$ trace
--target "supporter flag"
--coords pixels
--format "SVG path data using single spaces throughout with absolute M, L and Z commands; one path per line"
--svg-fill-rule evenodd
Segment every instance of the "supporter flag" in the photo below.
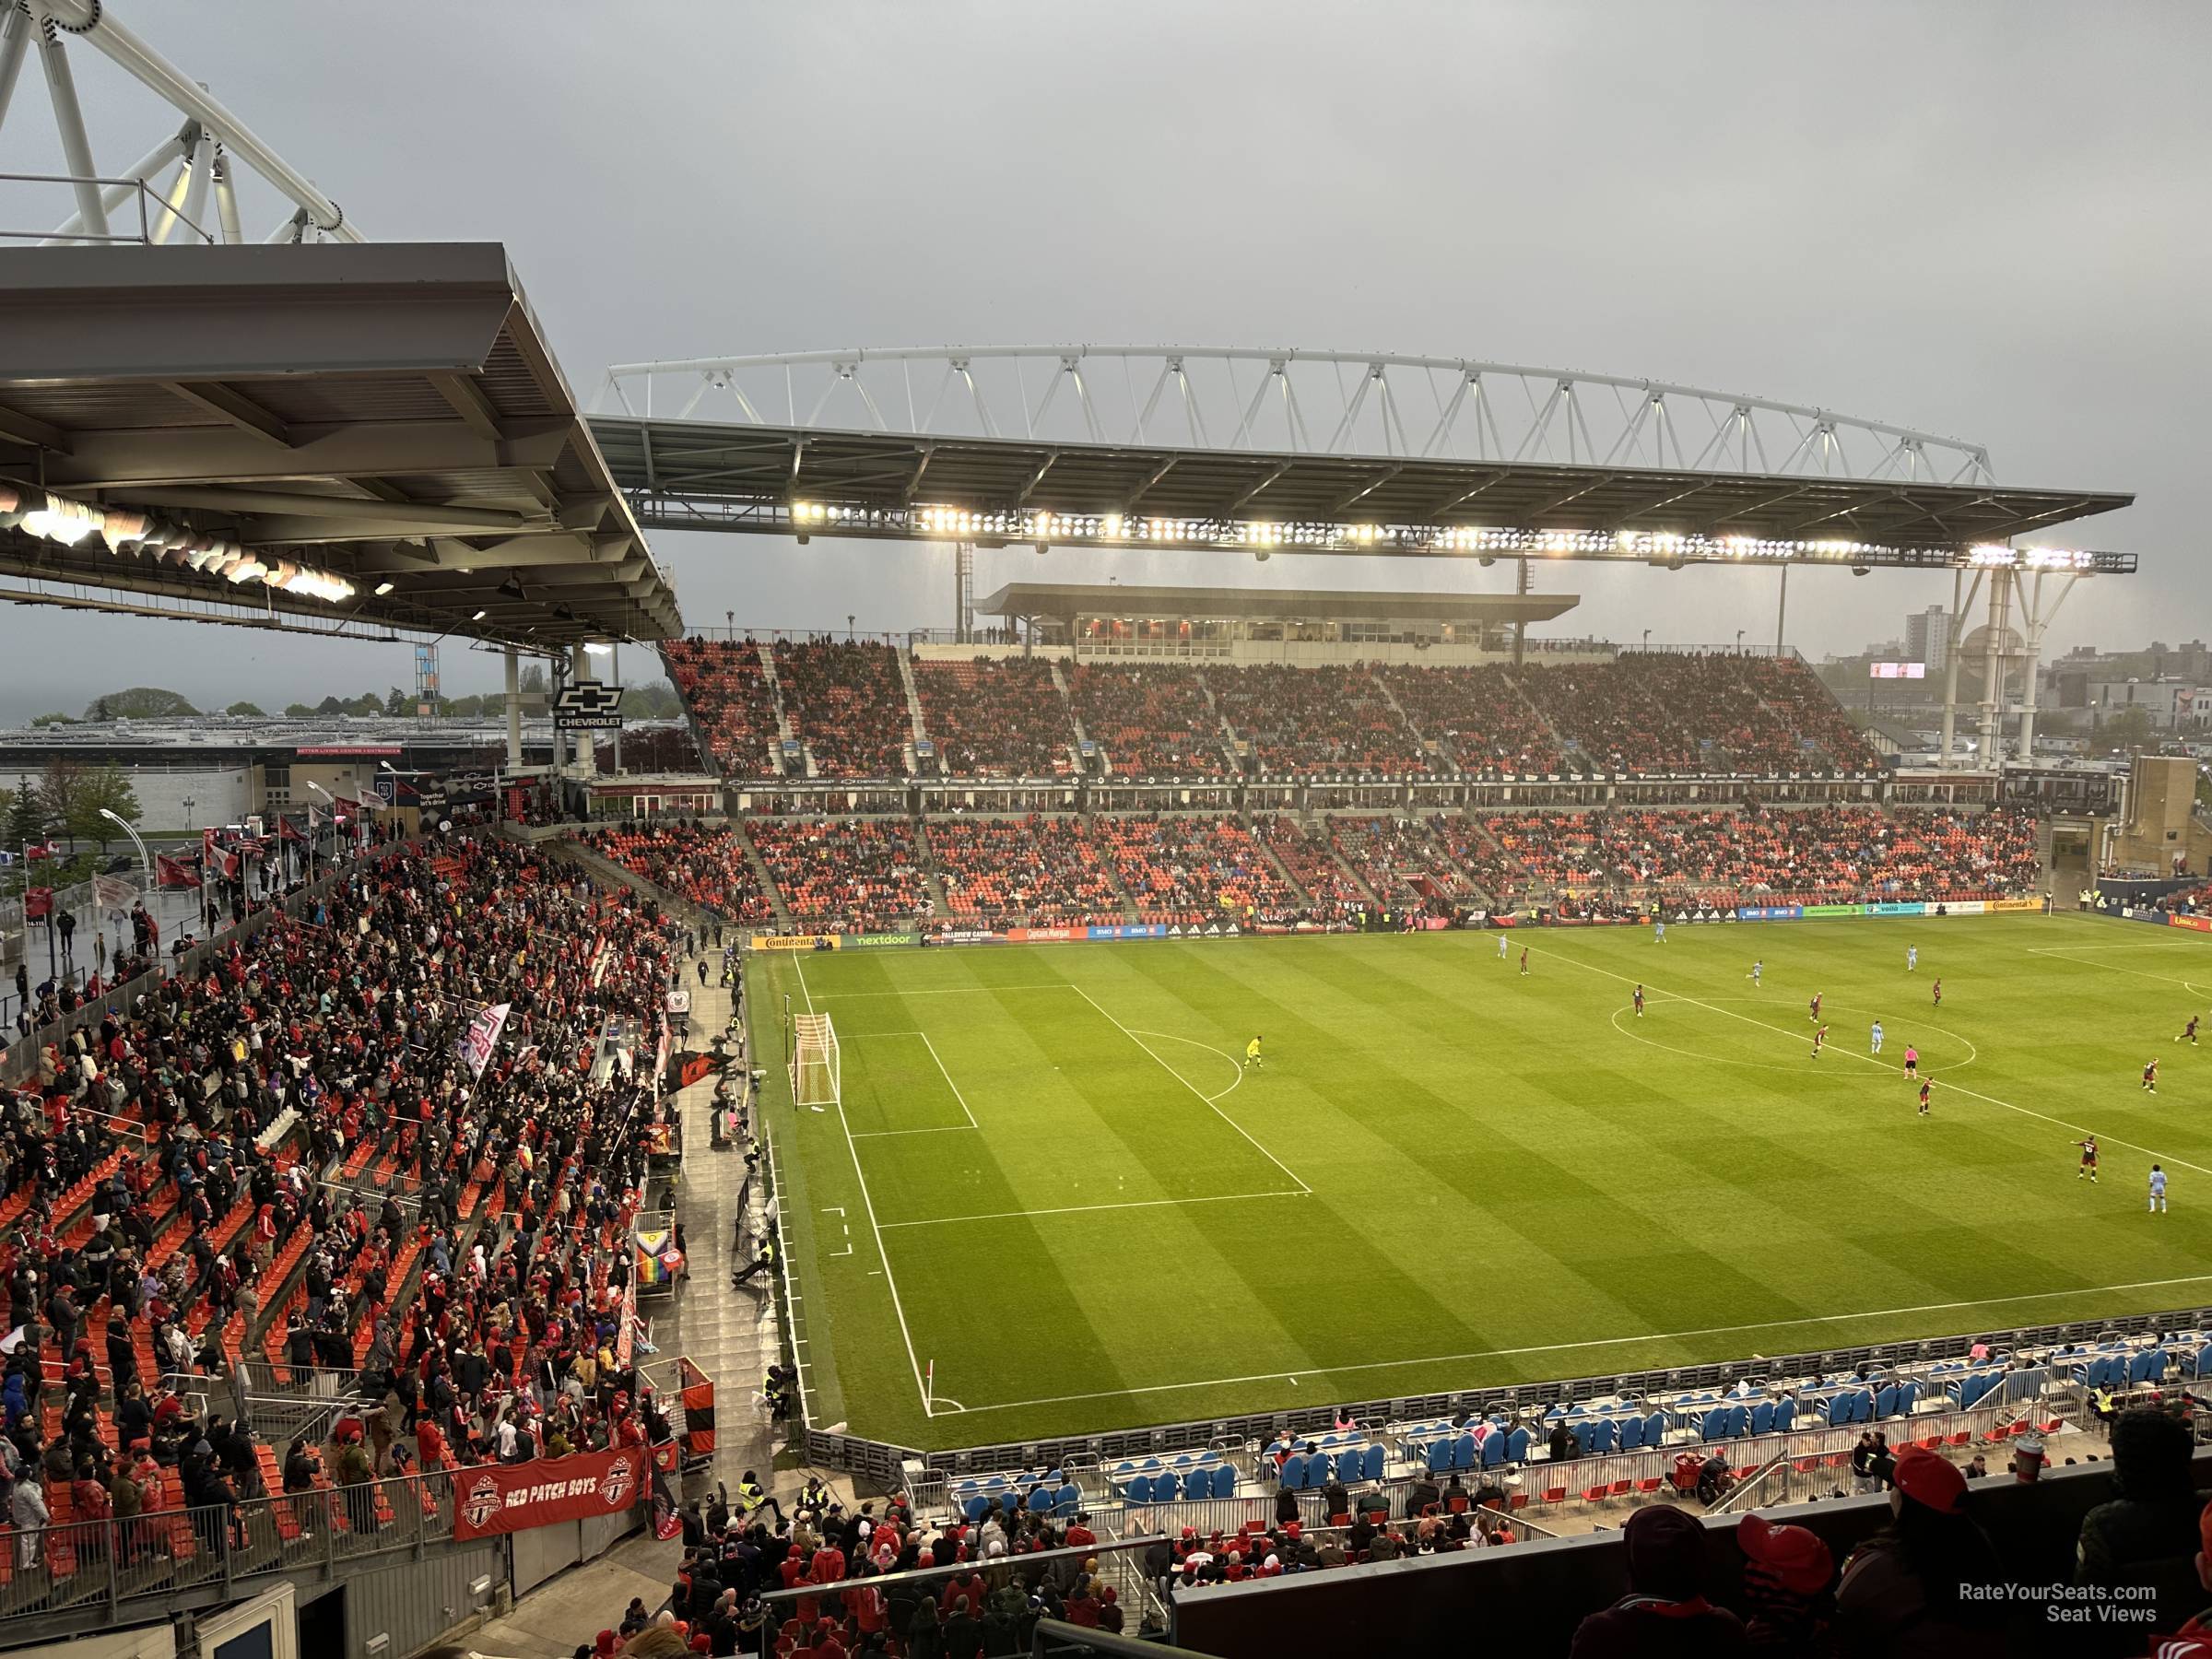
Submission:
M 95 874 L 92 883 L 95 904 L 101 909 L 116 911 L 127 910 L 136 898 L 136 891 L 129 882 L 120 877 L 102 874 Z
M 23 901 L 23 912 L 26 921 L 51 920 L 53 911 L 53 894 L 51 888 L 39 888 L 26 889 Z
M 164 888 L 192 888 L 201 884 L 200 871 L 189 857 L 157 854 L 155 862 L 158 887 Z
M 281 841 L 298 842 L 306 839 L 302 832 L 292 822 L 289 818 L 280 817 L 278 820 L 278 837 Z
M 723 1072 L 726 1063 L 725 1055 L 683 1049 L 675 1053 L 664 1073 L 664 1091 L 675 1091 Z
M 350 821 L 360 810 L 360 804 L 357 799 L 333 796 L 335 821 L 342 824 Z
M 716 1449 L 714 1384 L 705 1371 L 688 1358 L 679 1358 L 677 1373 L 684 1413 L 686 1453 L 696 1457 L 711 1456 Z
M 49 843 L 29 843 L 25 849 L 25 856 L 28 861 L 34 863 L 60 855 L 60 849 L 56 844 Z
M 671 1541 L 682 1534 L 682 1521 L 669 1487 L 666 1475 L 655 1463 L 651 1477 L 652 1512 L 655 1538 L 661 1541 Z

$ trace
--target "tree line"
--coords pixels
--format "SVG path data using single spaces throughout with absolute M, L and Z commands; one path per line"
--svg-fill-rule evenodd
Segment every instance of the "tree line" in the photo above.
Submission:
M 139 687 L 106 694 L 93 700 L 77 717 L 56 712 L 37 715 L 29 724 L 39 728 L 126 720 L 194 718 L 215 712 L 235 717 L 269 718 L 269 710 L 251 700 L 240 700 L 219 710 L 203 711 L 181 694 L 166 688 Z M 288 718 L 374 717 L 403 719 L 418 717 L 419 706 L 414 692 L 393 686 L 381 694 L 370 689 L 351 698 L 330 694 L 314 702 L 295 700 L 280 711 Z M 673 688 L 664 681 L 626 686 L 620 709 L 627 718 L 643 720 L 676 718 L 681 710 Z M 435 699 L 433 715 L 441 719 L 497 718 L 505 715 L 504 692 Z M 544 666 L 533 663 L 524 668 L 519 684 L 524 696 L 543 698 L 548 690 Z

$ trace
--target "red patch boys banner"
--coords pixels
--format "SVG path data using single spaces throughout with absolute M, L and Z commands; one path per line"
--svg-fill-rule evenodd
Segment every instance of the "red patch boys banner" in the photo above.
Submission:
M 603 1453 L 583 1453 L 551 1461 L 537 1459 L 516 1465 L 492 1465 L 463 1471 L 455 1476 L 454 1538 L 463 1541 L 562 1522 L 603 1517 L 625 1512 L 639 1501 L 641 1452 L 624 1448 Z

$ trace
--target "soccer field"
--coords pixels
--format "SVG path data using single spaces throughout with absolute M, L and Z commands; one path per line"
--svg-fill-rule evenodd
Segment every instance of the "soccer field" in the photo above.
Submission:
M 1522 930 L 1500 959 L 1495 934 L 1465 932 L 754 956 L 747 982 L 777 1155 L 815 1422 L 925 1449 L 1530 1379 L 1591 1374 L 2189 1305 L 2212 1299 L 2212 1050 L 2174 1041 L 2190 1015 L 2212 1009 L 2212 939 L 2112 922 L 2037 915 L 1713 926 Z M 843 1111 L 792 1110 L 778 1020 L 782 996 L 833 1016 L 841 1044 Z M 1936 1085 L 1926 1119 L 1900 1071 L 1910 1043 Z M 2075 1142 L 2092 1130 L 2102 1143 L 2101 1184 L 2078 1180 Z M 2171 1212 L 2146 1211 L 2152 1159 L 2170 1172 Z M 1814 1061 L 1807 1003 L 1821 993 L 1827 1053 Z M 1263 1069 L 1240 1064 L 1253 1034 L 1265 1036 Z M 2155 1096 L 2138 1083 L 2149 1058 L 2162 1063 Z

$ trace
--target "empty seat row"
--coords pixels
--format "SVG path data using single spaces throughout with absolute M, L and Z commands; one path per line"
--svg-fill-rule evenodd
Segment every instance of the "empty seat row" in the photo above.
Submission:
M 1124 1489 L 1128 1500 L 1135 1503 L 1158 1503 L 1231 1498 L 1235 1495 L 1238 1476 L 1233 1466 L 1223 1463 L 1175 1472 L 1171 1471 L 1154 1475 L 1137 1475 L 1128 1479 Z

